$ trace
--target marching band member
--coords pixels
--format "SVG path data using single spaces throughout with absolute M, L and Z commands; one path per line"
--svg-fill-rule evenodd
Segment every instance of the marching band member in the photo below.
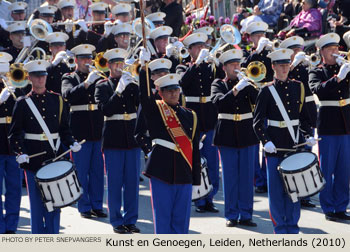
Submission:
M 247 78 L 238 79 L 236 70 L 240 70 L 240 64 L 243 54 L 241 50 L 233 49 L 227 51 L 221 55 L 219 59 L 223 66 L 226 76 L 225 80 L 217 79 L 212 83 L 212 100 L 218 111 L 218 120 L 215 127 L 213 140 L 213 144 L 218 146 L 222 163 L 225 206 L 226 227 L 232 227 L 238 224 L 246 226 L 258 226 L 252 220 L 254 187 L 253 183 L 254 177 L 254 165 L 255 145 L 259 144 L 253 129 L 253 110 L 258 92 L 249 82 Z
M 0 144 L 0 195 L 3 195 L 3 182 L 5 182 L 6 193 L 4 195 L 4 203 L 1 196 L 0 203 L 0 234 L 15 234 L 18 225 L 21 199 L 21 174 L 14 154 L 10 148 L 10 144 L 8 138 L 9 129 L 12 118 L 12 113 L 15 102 L 14 96 L 13 98 L 10 92 L 15 92 L 15 88 L 11 86 L 8 87 L 1 81 L 0 86 Z M 8 53 L 0 52 L 0 65 L 9 67 L 9 63 L 12 59 L 12 56 Z M 1 74 L 5 74 L 5 69 L 0 69 Z
M 15 60 L 24 46 L 23 41 L 23 39 L 25 35 L 26 27 L 26 23 L 24 22 L 15 22 L 8 26 L 9 37 L 12 43 L 13 44 L 6 49 L 4 51 L 10 54 L 13 58 L 10 64 L 12 64 Z
M 27 5 L 25 2 L 13 2 L 9 7 L 9 11 L 11 12 L 11 16 L 14 22 L 15 21 L 24 21 L 26 17 L 26 13 Z M 4 19 L 0 19 L 0 47 L 6 48 L 11 46 L 13 44 L 12 43 L 9 37 L 9 33 L 7 30 L 8 26 L 5 20 Z
M 135 138 L 138 144 L 142 149 L 145 155 L 146 160 L 148 155 L 151 151 L 152 147 L 152 141 L 149 135 L 149 130 L 146 124 L 144 114 L 142 110 L 142 106 L 139 106 L 138 113 L 135 130 Z M 158 94 L 158 92 L 155 88 L 154 81 L 170 73 L 171 66 L 172 64 L 170 60 L 163 58 L 161 59 L 156 59 L 151 61 L 148 65 L 150 72 L 150 84 L 151 90 L 155 97 L 155 99 L 162 99 Z M 146 77 L 144 70 L 140 69 L 140 77 Z M 149 57 L 145 59 L 140 59 L 141 61 L 146 62 L 150 60 L 150 54 Z M 146 83 L 146 79 L 140 79 L 140 82 Z M 142 54 L 143 58 L 146 54 Z
M 274 81 L 261 89 L 256 100 L 256 106 L 254 114 L 254 131 L 262 143 L 267 156 L 267 169 L 268 191 L 270 214 L 274 227 L 274 233 L 279 234 L 283 233 L 294 234 L 299 232 L 298 221 L 300 217 L 300 202 L 293 203 L 291 199 L 284 190 L 283 182 L 278 172 L 277 167 L 283 159 L 285 152 L 278 150 L 275 145 L 281 148 L 293 149 L 293 146 L 299 142 L 299 133 L 306 135 L 312 135 L 312 129 L 308 122 L 308 114 L 304 105 L 305 99 L 304 85 L 300 82 L 288 79 L 291 57 L 293 50 L 289 49 L 279 49 L 267 55 L 272 60 L 272 67 L 275 73 Z M 306 139 L 308 145 L 313 145 L 317 142 L 311 136 Z M 286 111 L 285 115 L 280 111 Z M 267 119 L 267 127 L 264 125 Z
M 103 122 L 103 114 L 98 108 L 94 98 L 95 88 L 95 83 L 100 77 L 97 70 L 90 72 L 88 65 L 92 65 L 92 53 L 96 47 L 88 44 L 83 44 L 75 47 L 71 50 L 74 54 L 76 58 L 76 71 L 62 76 L 62 95 L 68 102 L 70 106 L 70 124 L 74 137 L 80 141 L 86 139 L 87 141 L 80 152 L 73 154 L 74 163 L 76 163 L 78 178 L 83 188 L 83 194 L 78 203 L 78 210 L 83 218 L 102 217 L 108 217 L 103 211 L 104 176 L 103 161 L 101 149 L 101 142 Z
M 59 10 L 56 6 L 59 0 L 47 0 L 42 4 L 41 4 L 39 8 L 35 9 L 32 14 L 29 18 L 29 20 L 40 18 L 43 18 L 41 17 L 40 16 L 40 8 L 42 7 L 46 7 L 51 6 L 55 8 L 55 11 L 53 21 L 58 21 L 62 19 L 62 15 L 60 9 Z
M 215 78 L 219 78 L 223 79 L 225 74 L 219 65 L 206 62 L 205 61 L 209 54 L 209 50 L 205 48 L 206 46 L 207 36 L 203 33 L 196 33 L 190 35 L 183 41 L 191 57 L 191 61 L 188 65 L 186 72 L 184 73 L 180 82 L 186 101 L 186 107 L 194 110 L 198 116 L 198 128 L 201 135 L 207 134 L 200 153 L 207 159 L 208 165 L 208 176 L 213 186 L 213 190 L 206 198 L 196 201 L 196 211 L 200 213 L 207 212 L 216 212 L 220 211 L 213 205 L 213 196 L 217 193 L 219 186 L 219 159 L 217 146 L 212 146 L 213 132 L 217 119 L 217 109 L 211 101 L 211 85 Z M 178 65 L 177 71 L 185 68 L 184 65 Z
M 148 88 L 145 82 L 140 82 L 140 98 L 146 121 L 154 144 L 150 157 L 147 161 L 144 175 L 150 178 L 150 188 L 152 195 L 152 205 L 155 230 L 155 234 L 188 233 L 191 208 L 192 185 L 200 185 L 200 167 L 199 138 L 197 128 L 196 114 L 192 110 L 179 106 L 178 102 L 180 93 L 179 78 L 181 77 L 176 74 L 168 74 L 156 80 L 155 84 L 163 100 L 156 101 L 152 92 L 148 95 Z M 143 58 L 142 54 L 147 51 L 142 48 L 140 58 Z M 146 79 L 143 75 L 139 79 Z M 144 71 L 139 74 L 145 74 Z
M 213 39 L 212 32 L 213 34 L 214 28 L 207 26 L 203 27 L 197 29 L 192 32 L 194 33 L 196 33 L 200 32 L 206 34 L 208 38 L 206 42 L 206 43 L 208 47 L 208 48 L 212 45 Z
M 309 79 L 308 72 L 307 68 L 302 64 L 306 60 L 306 56 L 303 51 L 304 43 L 304 39 L 298 36 L 293 36 L 283 41 L 280 45 L 281 48 L 288 48 L 293 50 L 293 54 L 291 56 L 291 68 L 289 74 L 289 78 L 294 80 L 300 81 L 304 84 L 305 94 L 305 103 L 304 105 L 309 116 L 308 117 L 310 120 L 309 124 L 310 124 L 312 128 L 316 128 L 317 112 L 316 104 L 308 83 Z M 301 207 L 317 207 L 311 201 L 310 197 L 301 200 Z
M 175 73 L 176 69 L 176 67 L 179 63 L 178 59 L 173 55 L 175 46 L 179 48 L 184 47 L 182 43 L 178 41 L 173 44 L 168 44 L 168 39 L 169 37 L 172 33 L 172 28 L 169 26 L 160 26 L 162 27 L 155 28 L 150 34 L 150 38 L 153 40 L 155 48 L 157 55 L 152 56 L 151 59 L 159 58 L 163 58 L 163 57 L 168 59 L 172 61 L 172 66 L 170 71 L 171 73 Z M 178 49 L 177 52 L 178 54 Z
M 157 28 L 164 25 L 165 23 L 164 19 L 166 15 L 164 12 L 156 12 L 152 13 L 146 16 L 146 19 L 150 20 L 154 25 Z
M 130 21 L 131 21 L 131 12 L 130 14 L 131 9 L 131 5 L 124 3 L 117 3 L 111 10 L 112 14 L 115 16 L 117 24 L 118 23 L 126 23 Z
M 74 13 L 74 9 L 76 6 L 75 1 L 73 0 L 60 0 L 57 4 L 58 10 L 59 8 L 62 14 L 62 19 L 63 21 L 68 20 L 74 20 L 75 18 Z
M 260 82 L 267 82 L 273 80 L 273 71 L 271 65 L 271 60 L 267 56 L 268 52 L 267 47 L 269 40 L 265 36 L 268 26 L 265 22 L 260 21 L 256 22 L 252 22 L 247 26 L 246 31 L 249 35 L 249 39 L 253 42 L 253 47 L 249 54 L 246 58 L 242 64 L 242 67 L 248 67 L 249 63 L 255 61 L 259 61 L 263 63 L 266 68 L 266 77 Z
M 121 23 L 123 24 L 118 24 L 114 26 L 110 32 L 112 34 L 109 34 L 102 36 L 100 40 L 98 41 L 97 52 L 103 52 L 110 49 L 115 48 L 121 48 L 125 50 L 127 50 L 129 46 L 130 39 L 130 35 L 132 31 L 132 27 L 131 25 L 126 23 Z
M 61 81 L 63 74 L 72 72 L 74 69 L 67 66 L 67 65 L 64 61 L 68 56 L 66 52 L 66 42 L 69 38 L 67 34 L 60 32 L 53 32 L 47 36 L 45 40 L 49 45 L 49 49 L 52 55 L 52 60 L 51 64 L 47 69 L 48 74 L 47 78 L 48 82 L 46 84 L 46 88 L 56 93 L 61 93 L 61 89 L 62 81 Z
M 64 24 L 66 25 L 59 25 L 57 26 L 57 30 L 58 30 L 65 33 L 69 36 L 69 38 L 66 42 L 66 48 L 69 49 L 73 48 L 75 45 L 74 37 L 74 33 L 76 30 L 77 26 L 75 26 L 74 21 L 74 9 L 76 5 L 74 0 L 60 0 L 57 5 L 57 7 L 61 10 L 62 16 L 62 22 L 66 23 Z M 74 27 L 74 32 L 73 30 Z
M 129 73 L 121 73 L 124 66 L 124 60 L 127 55 L 127 51 L 119 48 L 114 48 L 106 52 L 104 56 L 108 61 L 108 66 L 110 70 L 109 78 L 99 81 L 96 85 L 95 98 L 98 105 L 105 117 L 103 132 L 102 145 L 107 176 L 108 192 L 108 205 L 110 222 L 115 233 L 139 233 L 140 231 L 135 225 L 138 218 L 139 175 L 140 173 L 140 149 L 137 144 L 134 137 L 134 132 L 136 121 L 136 114 L 139 101 L 139 90 Z M 123 212 L 120 211 L 123 204 Z
M 43 162 L 53 158 L 63 152 L 61 141 L 65 146 L 69 146 L 74 151 L 79 151 L 81 147 L 73 138 L 68 123 L 67 105 L 60 95 L 47 91 L 45 87 L 47 74 L 46 69 L 49 65 L 48 61 L 40 60 L 33 60 L 23 66 L 28 71 L 29 79 L 32 83 L 32 90 L 28 95 L 20 97 L 16 102 L 14 108 L 12 121 L 9 134 L 10 143 L 17 156 L 16 160 L 25 171 L 28 193 L 30 202 L 31 230 L 33 234 L 58 234 L 60 223 L 60 209 L 48 212 L 43 202 L 39 188 L 35 182 L 35 174 L 41 167 Z M 29 159 L 30 155 L 35 154 L 46 150 L 46 154 Z M 43 133 L 44 127 L 40 125 L 45 125 L 48 129 L 48 134 Z M 33 107 L 37 109 L 38 114 L 35 113 Z
M 326 187 L 319 193 L 321 207 L 325 215 L 326 220 L 334 221 L 343 220 L 350 220 L 350 216 L 346 213 L 346 209 L 349 202 L 349 193 L 350 161 L 348 151 L 350 144 L 350 100 L 349 96 L 350 66 L 348 62 L 339 66 L 336 59 L 332 54 L 338 54 L 338 49 L 340 38 L 338 34 L 332 33 L 328 33 L 319 39 L 316 44 L 320 51 L 323 61 L 322 65 L 309 71 L 309 84 L 312 92 L 318 96 L 320 103 L 317 125 L 318 135 L 323 139 L 319 143 L 319 153 L 320 167 L 326 182 Z

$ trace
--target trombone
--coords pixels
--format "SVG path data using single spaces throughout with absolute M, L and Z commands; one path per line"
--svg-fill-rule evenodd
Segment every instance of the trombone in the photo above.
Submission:
M 104 53 L 105 52 L 102 52 L 98 53 L 93 61 L 94 65 L 98 71 L 105 73 L 109 71 L 107 64 L 107 59 L 103 57 Z
M 253 61 L 246 67 L 248 68 L 241 68 L 241 70 L 234 70 L 238 73 L 238 77 L 241 79 L 244 78 L 248 78 L 249 81 L 255 86 L 259 88 L 263 85 L 258 84 L 266 77 L 266 71 L 267 73 L 266 67 L 262 62 L 258 61 Z

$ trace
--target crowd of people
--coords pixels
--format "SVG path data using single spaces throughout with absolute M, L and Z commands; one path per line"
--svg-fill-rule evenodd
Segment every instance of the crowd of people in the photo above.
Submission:
M 30 201 L 31 233 L 36 234 L 58 234 L 60 230 L 60 208 L 76 203 L 81 218 L 108 218 L 114 233 L 126 234 L 143 232 L 137 227 L 140 171 L 149 179 L 155 234 L 188 233 L 193 199 L 196 213 L 219 213 L 214 203 L 222 178 L 226 227 L 244 226 L 257 227 L 253 217 L 254 193 L 268 193 L 271 222 L 276 234 L 298 234 L 301 207 L 316 207 L 309 198 L 319 192 L 320 205 L 327 221 L 350 221 L 347 209 L 349 202 L 350 160 L 347 151 L 350 144 L 350 62 L 346 51 L 350 46 L 349 11 L 344 7 L 347 1 L 323 0 L 284 1 L 280 0 L 236 1 L 237 11 L 233 16 L 216 20 L 210 13 L 210 6 L 204 2 L 194 1 L 184 9 L 182 3 L 175 0 L 136 2 L 73 0 L 12 2 L 0 1 L 0 190 L 7 188 L 0 205 L 0 234 L 16 234 L 20 216 L 21 186 L 24 178 Z M 106 182 L 108 211 L 102 208 Z M 294 161 L 288 170 L 281 164 L 289 157 Z M 311 159 L 301 159 L 294 153 L 304 153 Z M 142 154 L 145 158 L 145 169 L 141 171 Z M 318 158 L 311 150 L 318 144 Z M 192 196 L 200 191 L 200 198 Z

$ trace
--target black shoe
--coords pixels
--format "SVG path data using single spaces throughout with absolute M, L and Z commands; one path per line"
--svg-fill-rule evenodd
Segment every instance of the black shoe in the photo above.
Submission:
M 330 212 L 325 214 L 325 219 L 329 221 L 337 221 L 338 219 L 335 214 L 336 213 Z
M 199 206 L 197 207 L 196 207 L 195 211 L 198 213 L 205 213 L 206 211 L 206 206 Z
M 347 212 L 337 212 L 333 214 L 337 217 L 335 218 L 337 218 L 341 220 L 350 220 L 350 216 L 345 213 Z
M 140 229 L 135 226 L 137 225 L 133 224 L 127 224 L 129 225 L 125 225 L 125 226 L 129 232 L 134 233 L 140 233 Z
M 233 227 L 237 226 L 238 223 L 237 220 L 227 220 L 226 223 L 226 227 Z
M 312 200 L 307 200 L 303 199 L 301 201 L 301 207 L 311 208 L 315 208 L 317 206 L 310 201 Z
M 91 219 L 93 216 L 91 211 L 87 211 L 85 212 L 81 212 L 80 214 L 82 218 L 84 218 Z
M 127 228 L 123 225 L 120 225 L 116 227 L 113 227 L 113 231 L 116 233 L 121 234 L 130 234 L 130 233 Z
M 16 234 L 16 232 L 14 231 L 8 230 L 4 233 L 7 234 Z
M 267 191 L 267 186 L 259 186 L 255 188 L 255 193 L 266 193 Z
M 239 225 L 252 227 L 256 227 L 258 225 L 255 223 L 251 221 L 253 220 L 249 219 L 247 220 L 239 220 Z
M 205 210 L 208 212 L 215 213 L 219 212 L 218 208 L 212 203 L 207 203 L 205 206 Z
M 101 218 L 106 218 L 107 216 L 108 215 L 101 210 L 97 209 L 94 210 L 91 210 L 91 214 L 94 216 Z

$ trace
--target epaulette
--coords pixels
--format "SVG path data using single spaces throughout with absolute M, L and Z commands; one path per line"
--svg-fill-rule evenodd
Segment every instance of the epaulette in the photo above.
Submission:
M 52 94 L 56 95 L 61 96 L 61 94 L 54 92 L 51 90 L 47 91 L 51 94 Z
M 292 81 L 297 83 L 300 84 L 304 84 L 302 82 L 293 78 L 294 79 L 289 79 L 292 80 Z
M 260 88 L 263 88 L 273 85 L 273 81 L 269 82 L 266 82 L 261 85 Z

